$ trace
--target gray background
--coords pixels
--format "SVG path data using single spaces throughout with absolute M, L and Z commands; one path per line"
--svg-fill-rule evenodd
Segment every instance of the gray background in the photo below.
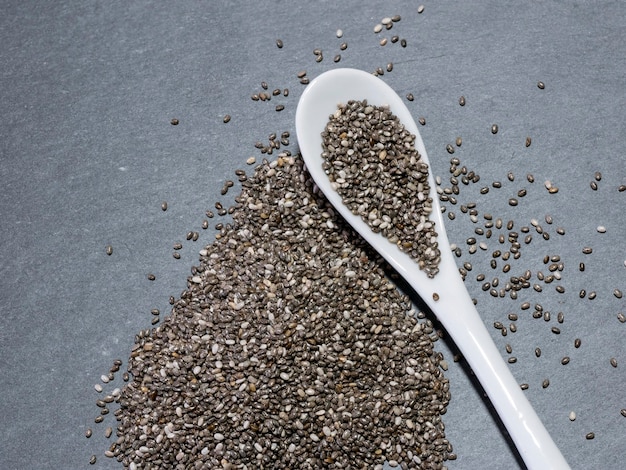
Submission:
M 0 326 L 0 469 L 120 468 L 105 458 L 104 424 L 94 425 L 96 393 L 93 386 L 116 358 L 127 360 L 135 333 L 150 326 L 152 307 L 167 313 L 169 295 L 179 296 L 203 243 L 210 243 L 216 231 L 199 229 L 205 213 L 216 200 L 233 201 L 218 194 L 223 182 L 252 155 L 263 157 L 253 145 L 273 132 L 291 131 L 295 151 L 294 114 L 302 89 L 295 74 L 306 68 L 310 77 L 340 65 L 369 70 L 394 62 L 394 70 L 382 78 L 403 96 L 410 91 L 417 97 L 408 108 L 428 121 L 421 131 L 434 171 L 447 186 L 449 157 L 444 146 L 460 135 L 464 141 L 454 156 L 481 175 L 481 183 L 462 188 L 458 204 L 476 201 L 480 212 L 516 221 L 516 230 L 536 217 L 552 235 L 547 242 L 536 233 L 512 271 L 547 270 L 541 260 L 545 254 L 562 256 L 564 294 L 556 294 L 553 283 L 541 293 L 526 290 L 517 301 L 492 298 L 474 279 L 478 272 L 505 277 L 487 266 L 497 242 L 489 239 L 489 249 L 469 256 L 465 242 L 476 226 L 455 206 L 446 206 L 458 216 L 448 224 L 449 238 L 464 249 L 462 259 L 474 264 L 466 283 L 499 348 L 510 342 L 519 361 L 510 367 L 517 379 L 530 385 L 527 395 L 574 469 L 620 469 L 626 433 L 626 420 L 618 411 L 626 406 L 626 326 L 615 319 L 626 303 L 611 294 L 616 287 L 626 291 L 625 193 L 616 191 L 626 180 L 623 144 L 626 133 L 626 3 L 621 1 L 574 2 L 424 1 L 425 11 L 417 15 L 418 1 L 253 1 L 141 2 L 84 0 L 48 2 L 6 0 L 0 8 Z M 437 343 L 450 365 L 452 400 L 445 418 L 447 434 L 458 456 L 449 469 L 518 468 L 520 464 L 462 363 L 454 363 L 448 341 Z M 263 80 L 273 89 L 289 87 L 291 96 L 262 103 L 250 100 Z M 491 325 L 513 311 L 521 315 L 517 332 L 504 338 Z M 534 320 L 518 309 L 523 299 L 553 311 L 553 321 Z M 392 30 L 375 36 L 372 29 L 384 16 L 402 15 Z M 381 48 L 379 39 L 395 34 L 407 39 L 407 48 L 391 43 Z M 549 333 L 558 310 L 566 313 L 561 335 Z M 505 202 L 524 186 L 529 193 L 514 209 Z M 504 188 L 480 196 L 478 189 L 500 180 Z M 181 261 L 171 258 L 173 242 L 185 242 Z M 343 40 L 349 45 L 338 65 L 332 60 Z M 596 192 L 588 186 L 597 170 L 604 174 Z M 578 298 L 580 288 L 597 291 L 596 300 Z M 190 229 L 202 232 L 196 244 L 183 240 Z M 551 196 L 542 185 L 548 179 L 561 189 Z M 324 49 L 324 61 L 316 64 L 312 49 Z M 97 466 L 86 464 L 92 452 L 99 455 Z M 84 439 L 85 428 L 94 427 L 94 438 Z M 542 221 L 548 212 L 555 218 L 552 227 Z M 501 126 L 497 136 L 489 132 L 492 122 Z M 545 352 L 538 360 L 532 352 L 537 345 Z M 581 254 L 583 245 L 595 248 L 592 255 Z M 531 148 L 522 145 L 527 134 L 534 139 Z M 563 355 L 572 356 L 569 366 L 559 364 Z M 566 228 L 566 236 L 555 235 L 555 226 Z M 595 232 L 599 223 L 608 227 L 605 235 Z M 581 349 L 572 348 L 575 337 L 583 339 Z M 104 254 L 107 243 L 115 248 L 112 257 Z M 576 268 L 583 259 L 588 267 L 583 274 Z M 465 108 L 457 104 L 461 94 L 468 98 Z M 572 409 L 579 415 L 574 423 L 567 418 Z M 525 174 L 534 173 L 536 183 L 527 183 Z M 541 389 L 542 379 L 550 377 L 550 387 Z M 275 46 L 277 37 L 285 41 L 283 50 Z M 278 102 L 286 105 L 283 112 L 273 111 Z M 618 368 L 611 368 L 609 358 L 618 358 Z M 338 27 L 345 32 L 341 40 L 334 37 Z M 159 206 L 164 199 L 170 204 L 166 213 Z M 221 122 L 225 113 L 233 116 L 229 124 Z M 512 183 L 505 176 L 510 170 L 517 176 Z M 537 80 L 546 82 L 545 90 L 537 89 Z M 595 440 L 584 439 L 593 430 Z

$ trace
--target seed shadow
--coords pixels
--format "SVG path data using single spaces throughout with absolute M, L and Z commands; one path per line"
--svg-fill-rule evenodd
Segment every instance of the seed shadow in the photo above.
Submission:
M 449 348 L 453 356 L 459 358 L 457 363 L 468 377 L 473 388 L 480 397 L 487 408 L 491 416 L 493 421 L 497 426 L 505 439 L 520 469 L 528 470 L 524 462 L 507 430 L 498 414 L 483 388 L 451 336 L 449 336 L 445 328 L 439 321 L 433 312 L 415 291 L 392 267 L 385 263 L 382 267 L 389 277 L 402 292 L 408 295 L 418 311 L 423 313 L 427 319 L 432 322 L 434 330 L 437 331 L 440 338 Z

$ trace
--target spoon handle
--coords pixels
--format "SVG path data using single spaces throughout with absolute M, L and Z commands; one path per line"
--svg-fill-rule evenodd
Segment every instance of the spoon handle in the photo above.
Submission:
M 569 466 L 516 381 L 495 345 L 476 309 L 455 266 L 450 266 L 450 259 L 445 266 L 440 267 L 449 270 L 453 268 L 456 275 L 446 274 L 442 281 L 433 283 L 439 298 L 435 301 L 432 297 L 424 299 L 435 313 L 462 352 L 495 408 L 529 470 L 569 469 Z

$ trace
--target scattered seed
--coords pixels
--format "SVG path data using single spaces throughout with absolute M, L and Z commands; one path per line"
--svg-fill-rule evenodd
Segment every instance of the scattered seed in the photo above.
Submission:
M 566 356 L 561 359 L 561 363 L 562 365 L 566 365 L 569 364 L 570 360 L 571 359 L 567 356 Z
M 111 245 L 107 245 L 106 248 L 106 254 L 109 256 L 111 256 L 113 252 L 113 249 Z
M 223 118 L 223 122 L 226 123 L 230 122 L 231 118 L 231 116 L 227 114 Z
M 545 90 L 545 86 L 544 82 L 540 81 L 537 84 L 537 86 L 538 88 L 543 90 L 544 88 Z
M 466 102 L 466 100 L 464 96 L 461 96 L 459 99 L 459 105 L 461 106 L 465 106 Z M 493 126 L 492 128 L 492 133 L 493 131 Z M 497 133 L 497 128 L 496 131 Z
M 493 124 L 491 127 L 491 133 L 493 134 L 497 134 L 498 130 L 498 126 L 497 124 Z
M 610 359 L 610 363 L 612 367 L 617 368 L 617 359 L 613 357 L 613 358 Z
M 618 289 L 614 289 L 613 291 L 613 295 L 617 298 L 620 299 L 624 296 L 623 295 L 622 291 Z
M 531 145 L 532 141 L 531 137 L 526 137 L 525 144 L 526 147 L 529 147 Z
M 179 119 L 175 118 L 172 118 L 170 122 L 170 123 L 172 123 L 170 124 L 175 126 L 179 124 Z
M 544 388 L 544 389 L 548 387 L 550 383 L 549 379 L 544 379 L 542 383 L 542 388 Z
M 284 44 L 282 40 L 281 39 L 277 39 L 276 42 L 276 46 L 280 49 L 282 49 Z
M 593 432 L 590 432 L 585 435 L 587 436 L 585 436 L 587 440 L 591 440 L 594 439 L 595 435 Z

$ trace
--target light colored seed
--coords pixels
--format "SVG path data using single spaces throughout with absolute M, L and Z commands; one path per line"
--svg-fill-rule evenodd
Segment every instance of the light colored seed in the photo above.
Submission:
M 417 13 L 420 14 L 424 12 L 425 7 L 424 5 L 420 5 L 417 10 Z
M 459 105 L 461 106 L 465 106 L 466 102 L 466 98 L 463 96 L 462 95 L 459 99 Z
M 107 439 L 111 437 L 112 433 L 113 432 L 112 427 L 107 427 L 104 434 Z
M 617 368 L 617 359 L 613 357 L 613 358 L 610 359 L 610 363 L 612 367 Z
M 381 24 L 377 24 L 374 28 L 374 33 L 380 33 L 382 31 L 383 27 L 383 25 Z
M 626 409 L 621 409 L 620 412 L 620 414 L 624 417 L 626 417 Z
M 103 391 L 103 387 L 99 384 L 95 384 L 94 387 L 95 391 L 99 393 L 101 393 Z
M 591 254 L 593 250 L 592 249 L 591 247 L 585 247 L 582 249 L 582 253 L 585 254 Z
M 434 301 L 438 301 L 440 297 L 439 298 L 439 294 L 435 292 L 432 296 Z
M 623 294 L 621 290 L 619 289 L 614 289 L 613 294 L 616 298 L 621 299 L 623 296 Z
M 569 414 L 569 420 L 571 421 L 575 421 L 576 417 L 576 413 L 573 411 L 572 410 Z
M 620 311 L 617 315 L 617 318 L 620 323 L 626 323 L 626 315 L 625 315 L 621 312 Z
M 343 37 L 343 31 L 341 29 L 337 29 L 336 33 L 336 37 L 339 38 Z
M 86 438 L 90 438 L 92 436 L 92 432 L 91 428 L 88 428 L 85 432 L 85 436 Z

